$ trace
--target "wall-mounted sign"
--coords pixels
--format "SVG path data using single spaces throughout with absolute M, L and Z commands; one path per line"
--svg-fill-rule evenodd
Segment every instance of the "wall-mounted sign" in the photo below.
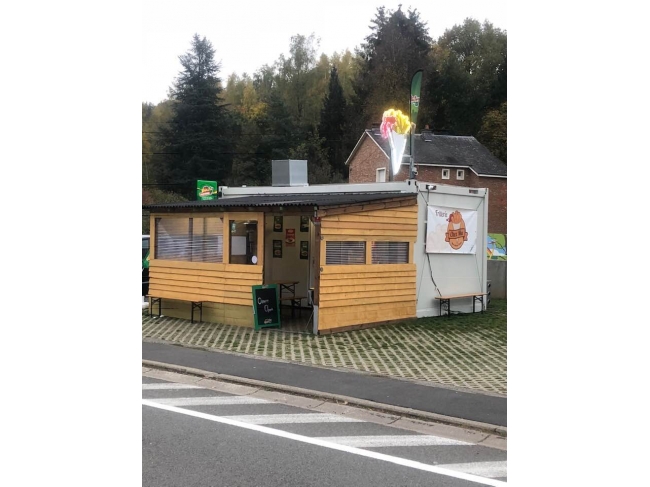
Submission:
M 301 216 L 300 225 L 300 232 L 308 232 L 309 230 L 309 217 L 307 216 Z
M 218 198 L 218 182 L 214 181 L 197 180 L 197 200 L 213 200 Z
M 282 258 L 282 240 L 273 240 L 273 258 Z
M 487 244 L 487 248 L 488 260 L 507 260 L 507 234 L 498 234 L 488 233 Z
M 268 285 L 260 285 L 252 286 L 254 322 L 255 330 L 268 327 L 280 326 L 280 317 L 278 299 L 278 285 L 270 284 Z
M 301 241 L 300 246 L 300 259 L 308 260 L 309 256 L 309 252 L 308 241 Z
M 295 233 L 295 229 L 286 229 L 286 233 L 285 242 L 287 247 L 295 247 L 296 237 Z
M 275 216 L 274 218 L 274 222 L 273 231 L 276 232 L 282 232 L 283 228 L 283 217 L 281 216 Z
M 426 245 L 426 253 L 454 253 L 475 254 L 477 238 L 477 211 L 443 207 L 429 206 L 428 211 Z

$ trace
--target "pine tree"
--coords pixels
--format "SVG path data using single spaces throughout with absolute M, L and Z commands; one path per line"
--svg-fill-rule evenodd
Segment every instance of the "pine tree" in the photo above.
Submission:
M 405 15 L 400 6 L 396 11 L 388 11 L 383 7 L 378 8 L 371 27 L 372 33 L 366 37 L 366 41 L 357 52 L 360 59 L 360 71 L 354 86 L 356 94 L 355 110 L 362 129 L 372 122 L 380 122 L 383 112 L 390 107 L 409 113 L 410 85 L 413 74 L 419 69 L 424 69 L 431 46 L 431 39 L 425 22 L 421 21 L 417 10 L 408 10 Z
M 347 105 L 339 79 L 336 67 L 332 67 L 330 75 L 328 94 L 326 94 L 321 112 L 319 131 L 320 136 L 324 138 L 324 147 L 327 152 L 328 159 L 332 168 L 342 174 L 346 174 L 345 161 L 343 151 L 343 142 L 345 122 L 345 118 L 347 114 Z
M 179 74 L 170 90 L 170 98 L 173 102 L 174 115 L 167 127 L 162 130 L 161 139 L 164 156 L 156 167 L 159 169 L 158 180 L 163 183 L 185 183 L 190 184 L 197 179 L 224 181 L 229 177 L 232 164 L 232 136 L 236 131 L 234 119 L 223 104 L 221 96 L 222 90 L 218 74 L 220 65 L 214 59 L 215 52 L 209 40 L 194 34 L 190 51 L 179 57 L 183 69 Z

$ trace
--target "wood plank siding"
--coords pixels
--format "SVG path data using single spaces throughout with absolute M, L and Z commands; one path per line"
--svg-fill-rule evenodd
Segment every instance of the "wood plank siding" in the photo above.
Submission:
M 226 304 L 232 304 L 249 306 L 252 313 L 252 301 L 251 286 L 262 284 L 263 275 L 262 266 L 171 261 L 159 260 L 151 260 L 150 265 L 150 275 L 149 294 L 158 297 L 191 301 L 203 301 Z
M 355 325 L 381 322 L 416 317 L 416 266 L 413 259 L 415 243 L 417 239 L 417 203 L 414 197 L 402 201 L 355 208 L 355 212 L 349 208 L 318 211 L 321 218 L 320 272 L 319 287 L 319 329 L 326 333 Z M 366 243 L 366 263 L 362 265 L 326 265 L 326 255 L 327 241 L 362 241 Z M 409 242 L 408 263 L 394 264 L 372 264 L 372 242 L 387 241 Z
M 203 320 L 247 326 L 253 326 L 252 286 L 263 284 L 264 215 L 262 212 L 226 212 L 222 213 L 192 213 L 151 214 L 151 255 L 149 265 L 149 295 L 162 298 L 165 315 L 190 318 L 190 301 L 200 301 L 204 303 L 203 312 Z M 180 261 L 155 258 L 155 221 L 156 217 L 169 218 L 187 218 L 218 217 L 223 218 L 223 255 L 224 263 Z M 229 264 L 229 220 L 249 220 L 258 221 L 257 251 L 258 265 Z

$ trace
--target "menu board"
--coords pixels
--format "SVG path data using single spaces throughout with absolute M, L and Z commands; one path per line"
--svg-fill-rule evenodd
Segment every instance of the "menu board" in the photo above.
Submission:
M 257 330 L 268 327 L 280 327 L 280 319 L 278 294 L 278 286 L 273 283 L 268 285 L 260 285 L 252 286 L 253 307 L 255 330 Z

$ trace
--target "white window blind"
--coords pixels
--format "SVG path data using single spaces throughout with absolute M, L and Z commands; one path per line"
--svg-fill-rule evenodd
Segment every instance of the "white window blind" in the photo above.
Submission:
M 215 217 L 209 218 L 186 218 L 165 217 L 156 219 L 156 226 L 155 259 L 167 260 L 202 262 L 212 262 L 219 263 L 223 262 L 223 224 L 220 218 Z
M 365 264 L 365 242 L 351 241 L 326 241 L 326 265 L 342 265 Z
M 223 263 L 223 221 L 219 218 L 213 217 L 211 218 L 192 218 L 192 242 L 191 257 L 193 262 L 202 262 Z
M 372 264 L 397 264 L 408 263 L 409 243 L 406 242 L 381 241 L 383 242 L 373 242 L 372 247 Z

